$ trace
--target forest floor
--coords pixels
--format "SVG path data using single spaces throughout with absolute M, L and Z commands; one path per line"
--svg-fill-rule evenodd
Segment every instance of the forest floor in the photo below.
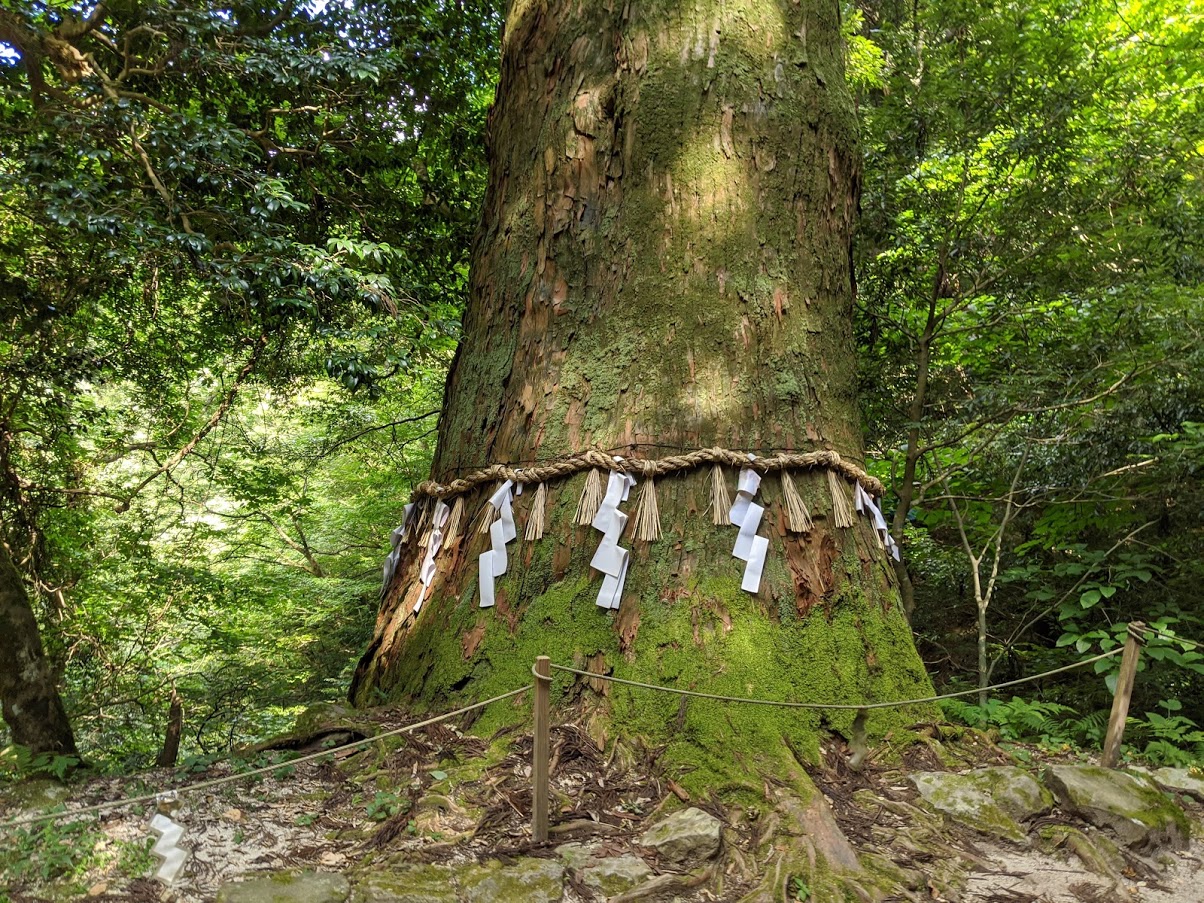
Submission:
M 341 873 L 351 879 L 414 862 L 464 866 L 500 859 L 505 864 L 527 857 L 555 859 L 567 841 L 590 841 L 596 855 L 641 857 L 654 874 L 670 872 L 640 840 L 644 831 L 670 810 L 696 806 L 724 821 L 724 852 L 706 881 L 693 888 L 680 883 L 669 896 L 676 900 L 737 900 L 754 885 L 747 864 L 763 870 L 758 824 L 733 818 L 717 800 L 686 799 L 685 791 L 623 755 L 606 754 L 583 732 L 570 726 L 553 730 L 554 837 L 544 846 L 530 843 L 530 737 L 511 732 L 483 740 L 440 725 L 351 752 L 195 793 L 182 793 L 173 817 L 186 829 L 181 845 L 191 852 L 182 876 L 168 889 L 150 877 L 148 807 L 104 813 L 82 834 L 44 827 L 21 835 L 32 863 L 55 859 L 45 845 L 68 842 L 79 856 L 68 878 L 46 882 L 41 865 L 0 876 L 0 901 L 23 903 L 77 899 L 131 903 L 211 903 L 223 885 L 252 876 L 301 869 Z M 893 862 L 912 885 L 887 899 L 963 901 L 967 903 L 1101 903 L 1127 899 L 1159 903 L 1204 903 L 1204 845 L 1194 836 L 1187 848 L 1148 856 L 1098 842 L 1093 849 L 1113 849 L 1112 862 L 1086 863 L 1050 825 L 1077 825 L 1072 815 L 1055 810 L 1024 825 L 1028 835 L 1018 842 L 992 838 L 944 818 L 924 805 L 908 774 L 1017 763 L 1013 755 L 971 736 L 969 742 L 920 744 L 891 765 L 872 761 L 858 773 L 848 769 L 843 742 L 832 741 L 811 774 L 839 828 L 859 853 L 872 852 Z M 196 775 L 162 770 L 131 778 L 96 778 L 72 785 L 71 809 L 234 773 L 229 762 Z M 569 868 L 562 899 L 571 903 L 606 899 Z M 1018 750 L 1026 768 L 1071 758 Z M 316 736 L 306 752 L 354 736 L 341 731 Z M 1204 814 L 1197 803 L 1181 801 L 1197 825 Z M 0 820 L 16 814 L 0 791 Z M 381 714 L 378 730 L 401 723 Z M 1095 831 L 1080 822 L 1070 833 Z

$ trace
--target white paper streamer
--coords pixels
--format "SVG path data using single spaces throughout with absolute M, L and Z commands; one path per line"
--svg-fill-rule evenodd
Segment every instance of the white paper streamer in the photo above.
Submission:
M 437 572 L 435 558 L 441 547 L 443 536 L 443 528 L 450 514 L 450 510 L 442 499 L 436 502 L 432 519 L 432 527 L 424 559 L 419 573 L 419 577 L 423 590 L 414 608 L 415 614 L 420 610 L 431 585 Z
M 512 504 L 514 485 L 512 481 L 507 480 L 497 489 L 488 502 L 498 514 L 498 519 L 492 523 L 490 528 L 491 542 L 491 550 L 482 554 L 479 559 L 480 608 L 492 607 L 495 603 L 495 578 L 505 574 L 508 566 L 506 543 L 516 538 L 517 532 L 513 517 Z
M 187 851 L 177 845 L 184 834 L 184 828 L 167 815 L 158 812 L 151 820 L 149 827 L 158 837 L 151 849 L 152 853 L 162 861 L 156 873 L 156 878 L 168 885 L 173 883 L 185 865 L 188 855 Z
M 891 534 L 882 512 L 872 497 L 858 482 L 855 484 L 854 505 L 857 511 L 870 517 L 878 534 L 883 546 L 896 561 L 901 559 L 900 549 Z
M 411 503 L 404 506 L 402 523 L 391 533 L 390 541 L 392 549 L 386 558 L 383 567 L 382 595 L 386 591 L 400 559 L 400 545 L 415 504 Z
M 618 506 L 627 500 L 636 480 L 630 474 L 612 471 L 609 477 L 606 493 L 592 522 L 592 526 L 604 534 L 590 564 L 604 575 L 602 584 L 597 597 L 597 606 L 608 609 L 619 609 L 630 557 L 629 550 L 621 548 L 618 543 L 628 520 L 628 515 L 618 510 Z
M 733 525 L 740 527 L 733 550 L 733 556 L 746 562 L 741 586 L 744 591 L 758 593 L 768 549 L 768 538 L 756 536 L 765 508 L 752 501 L 761 483 L 761 476 L 751 468 L 746 467 L 741 470 L 735 499 L 730 510 L 729 517 Z M 755 460 L 755 456 L 749 454 L 750 461 Z

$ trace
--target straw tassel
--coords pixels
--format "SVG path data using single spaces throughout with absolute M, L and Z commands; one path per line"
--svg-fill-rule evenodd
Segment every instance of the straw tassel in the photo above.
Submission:
M 843 482 L 834 471 L 828 470 L 827 475 L 833 507 L 833 518 L 835 525 L 839 528 L 848 528 L 854 526 L 854 520 L 847 493 Z
M 730 511 L 732 503 L 721 465 L 717 463 L 712 466 L 711 481 L 712 494 L 711 501 L 713 524 L 719 526 L 731 526 Z
M 463 496 L 458 496 L 455 501 L 451 509 L 444 531 L 444 545 L 448 544 L 457 539 L 464 511 L 464 500 Z
M 787 517 L 788 529 L 792 532 L 805 534 L 810 532 L 813 528 L 813 522 L 805 503 L 799 494 L 791 475 L 784 469 L 781 474 L 784 501 Z
M 590 526 L 598 511 L 603 497 L 601 474 L 597 468 L 592 468 L 588 473 L 574 520 L 577 525 L 584 526 Z
M 483 535 L 489 534 L 494 517 L 495 512 L 491 503 L 487 499 L 481 510 L 478 514 L 475 524 L 474 532 Z
M 525 532 L 525 540 L 532 541 L 542 539 L 545 527 L 545 512 L 547 495 L 546 484 L 542 482 L 537 487 L 528 519 Z
M 634 537 L 638 540 L 651 542 L 661 539 L 661 529 L 654 477 L 649 469 L 646 474 L 640 493 L 634 517 Z

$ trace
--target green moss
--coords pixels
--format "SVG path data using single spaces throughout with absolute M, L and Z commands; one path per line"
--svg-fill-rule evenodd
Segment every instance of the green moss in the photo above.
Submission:
M 512 571 L 498 581 L 499 594 L 519 609 L 512 622 L 498 610 L 477 610 L 475 582 L 469 581 L 460 597 L 429 600 L 388 675 L 391 694 L 443 710 L 464 697 L 483 700 L 531 682 L 531 667 L 537 655 L 549 655 L 556 664 L 583 667 L 600 653 L 618 678 L 735 697 L 849 704 L 920 697 L 931 691 L 905 622 L 876 581 L 866 582 L 853 531 L 835 565 L 841 579 L 827 605 L 800 619 L 793 611 L 793 587 L 780 556 L 771 554 L 763 594 L 754 597 L 739 588 L 743 564 L 730 556 L 733 528 L 716 528 L 699 515 L 686 516 L 661 543 L 634 550 L 621 617 L 600 609 L 594 604 L 600 578 L 589 573 L 588 561 L 597 545 L 597 531 L 569 528 L 581 477 L 555 486 L 545 540 L 511 545 Z M 758 772 L 783 773 L 798 755 L 815 761 L 824 730 L 851 731 L 855 711 L 817 711 L 720 702 L 610 684 L 604 697 L 561 672 L 554 683 L 554 712 L 573 702 L 595 710 L 612 727 L 610 736 L 637 736 L 649 747 L 664 747 L 658 765 L 692 792 L 725 787 L 730 798 L 755 806 L 762 790 Z M 489 706 L 473 728 L 480 736 L 529 717 L 529 698 Z M 872 710 L 866 726 L 872 740 L 936 712 L 922 708 Z M 659 480 L 663 511 L 680 508 L 692 478 L 695 492 L 705 490 L 705 475 Z M 479 623 L 486 631 L 475 655 L 465 660 L 460 637 Z M 619 626 L 638 610 L 639 624 L 629 647 L 620 650 Z M 560 543 L 571 547 L 564 579 L 554 580 L 552 560 Z M 785 607 L 773 601 L 776 595 L 791 600 Z

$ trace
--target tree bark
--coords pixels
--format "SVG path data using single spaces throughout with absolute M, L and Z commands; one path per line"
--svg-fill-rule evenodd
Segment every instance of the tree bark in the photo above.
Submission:
M 863 457 L 853 358 L 850 250 L 860 180 L 853 105 L 845 87 L 837 4 L 822 2 L 698 0 L 690 4 L 515 0 L 508 15 L 498 96 L 490 118 L 490 179 L 474 257 L 463 339 L 449 379 L 432 477 L 444 481 L 491 463 L 553 460 L 592 447 L 643 459 L 714 445 L 758 452 L 830 448 L 855 461 Z M 585 477 L 550 482 L 546 536 L 533 543 L 520 538 L 532 491 L 515 501 L 520 527 L 494 609 L 479 610 L 476 560 L 489 538 L 469 530 L 439 554 L 437 578 L 418 615 L 418 536 L 409 542 L 382 600 L 375 635 L 354 676 L 353 700 L 420 699 L 437 705 L 460 693 L 478 698 L 528 683 L 535 655 L 655 683 L 741 696 L 848 703 L 925 696 L 930 686 L 899 608 L 893 570 L 868 520 L 840 530 L 833 523 L 825 473 L 794 475 L 816 523 L 806 536 L 787 533 L 776 476 L 761 483 L 770 555 L 758 594 L 740 590 L 743 563 L 731 557 L 737 528 L 712 526 L 707 472 L 658 479 L 663 538 L 650 544 L 623 538 L 633 555 L 621 608 L 612 614 L 595 606 L 600 577 L 588 568 L 600 534 L 571 524 Z M 851 732 L 853 714 L 730 706 L 636 693 L 593 681 L 561 690 L 561 703 L 579 702 L 597 735 L 637 734 L 666 747 L 660 763 L 681 783 L 713 787 L 740 780 L 732 763 L 761 764 L 787 748 L 816 756 L 821 726 Z M 920 712 L 883 710 L 869 719 L 871 734 L 914 719 Z M 469 495 L 464 522 L 474 521 L 489 491 Z
M 35 756 L 46 754 L 75 756 L 77 752 L 73 733 L 58 691 L 57 675 L 44 653 L 34 613 L 23 582 L 4 543 L 0 541 L 0 698 L 4 719 L 10 729 L 14 743 L 24 746 Z
M 173 684 L 171 691 L 169 710 L 163 745 L 157 757 L 156 762 L 156 767 L 175 767 L 178 758 L 184 715 L 182 700 L 178 693 L 176 688 Z

